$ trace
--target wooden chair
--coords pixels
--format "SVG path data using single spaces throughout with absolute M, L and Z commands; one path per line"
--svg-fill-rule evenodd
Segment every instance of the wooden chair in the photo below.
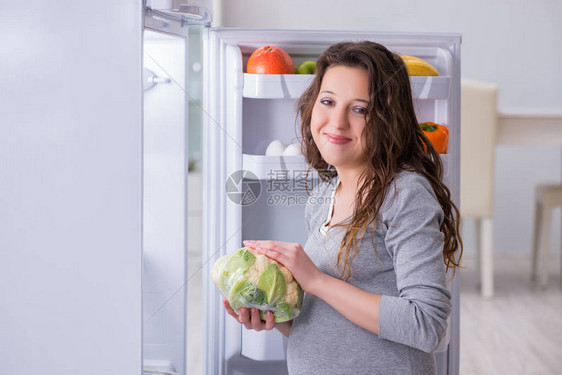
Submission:
M 562 185 L 540 185 L 536 188 L 535 201 L 535 218 L 533 238 L 532 268 L 531 275 L 532 280 L 536 280 L 538 272 L 540 275 L 540 286 L 546 289 L 548 276 L 548 259 L 551 245 L 550 241 L 552 224 L 551 219 L 554 208 L 558 206 L 562 206 Z
M 497 104 L 498 86 L 494 84 L 462 79 L 461 84 L 461 152 L 460 173 L 461 177 L 460 192 L 460 209 L 462 219 L 471 218 L 475 220 L 476 236 L 476 248 L 478 259 L 478 266 L 480 277 L 481 293 L 484 298 L 492 298 L 494 294 L 493 257 L 493 211 L 495 150 L 497 127 Z

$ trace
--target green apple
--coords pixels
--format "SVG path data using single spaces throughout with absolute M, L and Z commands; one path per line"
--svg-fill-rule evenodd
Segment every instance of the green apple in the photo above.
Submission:
M 313 74 L 316 66 L 316 62 L 314 61 L 308 60 L 299 64 L 296 68 L 296 74 Z

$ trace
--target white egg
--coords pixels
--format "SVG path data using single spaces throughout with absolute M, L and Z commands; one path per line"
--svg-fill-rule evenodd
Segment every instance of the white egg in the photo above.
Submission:
M 301 155 L 301 145 L 298 143 L 294 143 L 289 145 L 284 149 L 283 156 L 288 156 Z
M 267 147 L 265 155 L 270 156 L 278 156 L 283 155 L 284 148 L 285 148 L 282 142 L 278 140 L 274 140 Z

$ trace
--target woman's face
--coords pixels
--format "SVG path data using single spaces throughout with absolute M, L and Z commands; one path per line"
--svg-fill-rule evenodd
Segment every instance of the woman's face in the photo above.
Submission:
M 344 66 L 331 66 L 325 73 L 321 85 L 320 91 L 313 108 L 311 120 L 311 130 L 314 141 L 325 161 L 335 167 L 352 168 L 364 166 L 366 162 L 364 138 L 362 134 L 366 124 L 367 105 L 369 100 L 368 83 L 368 73 L 362 69 Z

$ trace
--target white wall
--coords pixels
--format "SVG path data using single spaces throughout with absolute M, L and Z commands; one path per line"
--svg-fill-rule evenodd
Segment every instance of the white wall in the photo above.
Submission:
M 437 32 L 462 32 L 462 77 L 498 83 L 500 88 L 498 106 L 500 111 L 544 111 L 562 113 L 562 49 L 559 44 L 562 33 L 562 2 L 555 0 L 540 0 L 533 2 L 521 0 L 506 1 L 494 0 L 453 1 L 439 0 L 414 1 L 368 0 L 343 1 L 339 0 L 295 0 L 275 1 L 253 0 L 215 0 L 215 25 L 230 27 L 310 29 L 346 29 L 390 31 Z M 532 203 L 534 187 L 539 182 L 560 182 L 562 153 L 558 147 L 539 148 L 499 146 L 497 150 L 496 168 L 494 248 L 496 252 L 530 252 L 533 218 Z M 465 230 L 466 250 L 470 252 L 473 246 L 471 224 L 467 223 Z M 560 233 L 555 230 L 553 248 L 560 249 Z M 555 228 L 561 228 L 558 216 L 554 222 Z
M 306 0 L 265 1 L 261 0 L 223 0 L 219 23 L 228 27 L 314 29 L 338 29 L 391 31 L 440 32 L 458 32 L 463 34 L 462 49 L 462 76 L 498 82 L 502 90 L 499 105 L 500 109 L 517 108 L 548 108 L 562 110 L 562 49 L 560 43 L 562 32 L 562 2 L 555 0 L 539 0 L 532 2 L 524 0 L 501 1 L 495 0 L 452 1 L 448 0 L 403 1 L 383 0 Z

